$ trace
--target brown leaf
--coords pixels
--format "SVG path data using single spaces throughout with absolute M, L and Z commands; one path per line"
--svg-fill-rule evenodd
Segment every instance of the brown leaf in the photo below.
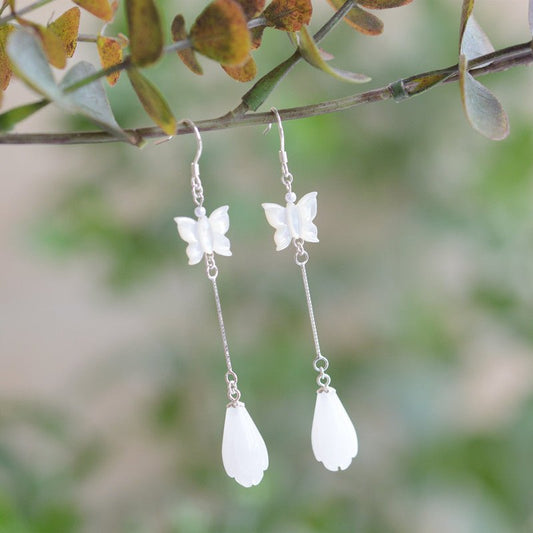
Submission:
M 240 5 L 234 0 L 215 0 L 199 15 L 192 27 L 190 33 L 190 38 L 194 49 L 200 53 L 224 65 L 241 65 L 247 60 L 251 47 L 251 39 L 244 13 Z
M 78 36 L 80 17 L 80 9 L 77 7 L 73 7 L 64 13 L 54 21 L 48 25 L 48 29 L 57 35 L 62 40 L 67 57 L 72 57 L 76 49 Z
M 159 14 L 153 0 L 125 0 L 126 11 L 129 33 L 132 60 L 134 64 L 145 66 L 153 63 L 157 61 L 161 55 L 163 50 L 163 33 Z
M 269 5 L 262 15 L 267 20 L 267 25 L 275 28 L 281 30 L 293 32 L 299 31 L 304 25 L 308 25 L 310 21 L 312 13 L 312 5 L 310 0 L 273 0 Z
M 7 40 L 9 36 L 15 29 L 14 25 L 7 24 L 0 27 L 0 91 L 4 91 L 8 86 L 12 76 L 12 69 L 10 61 L 7 54 L 6 49 Z
M 92 14 L 97 17 L 105 21 L 111 21 L 114 16 L 114 11 L 110 4 L 108 0 L 72 0 L 73 2 Z
M 257 66 L 253 58 L 250 56 L 248 60 L 244 64 L 240 66 L 222 66 L 228 75 L 234 79 L 241 82 L 247 82 L 252 80 L 256 77 L 257 73 Z
M 252 46 L 253 49 L 256 49 L 260 47 L 262 42 L 263 34 L 264 34 L 265 26 L 258 26 L 260 27 L 256 27 L 251 30 Z
M 412 2 L 412 0 L 358 0 L 358 4 L 366 8 L 373 9 L 384 9 L 400 7 L 408 4 Z
M 203 75 L 203 70 L 201 66 L 198 62 L 195 54 L 193 48 L 190 48 L 176 52 L 185 65 L 194 73 L 198 75 Z M 186 30 L 184 17 L 180 14 L 173 19 L 171 28 L 172 38 L 174 42 L 182 41 L 188 38 Z
M 123 62 L 123 52 L 121 43 L 116 39 L 99 35 L 96 43 L 98 52 L 102 66 L 105 69 Z M 110 74 L 106 77 L 109 84 L 112 86 L 116 84 L 122 72 L 118 71 Z
M 53 30 L 32 22 L 17 17 L 17 22 L 22 26 L 29 28 L 31 28 L 40 41 L 48 61 L 52 65 L 57 68 L 62 69 L 66 66 L 67 54 L 62 40 Z
M 147 113 L 158 126 L 168 135 L 175 135 L 177 123 L 167 103 L 157 88 L 136 69 L 132 68 L 127 70 L 128 77 L 143 107 Z
M 250 20 L 256 17 L 263 11 L 266 1 L 267 0 L 236 0 L 241 6 L 247 20 Z
M 364 34 L 373 36 L 381 34 L 383 31 L 383 23 L 378 17 L 356 6 L 354 6 L 347 14 L 344 19 L 348 24 L 358 31 Z M 337 11 L 344 3 L 344 0 L 327 0 Z

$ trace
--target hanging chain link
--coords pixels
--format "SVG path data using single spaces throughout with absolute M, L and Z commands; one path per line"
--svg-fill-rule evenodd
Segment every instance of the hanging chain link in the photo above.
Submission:
M 204 200 L 204 195 L 202 183 L 200 177 L 199 169 L 199 165 L 196 161 L 191 164 L 191 182 L 193 201 L 197 207 L 202 207 Z
M 309 260 L 309 255 L 304 246 L 304 238 L 293 239 L 293 243 L 296 249 L 295 258 L 295 263 L 300 267 L 306 298 L 315 349 L 316 356 L 313 362 L 313 367 L 318 374 L 316 381 L 320 388 L 319 391 L 327 391 L 331 381 L 330 377 L 326 372 L 329 366 L 329 362 L 327 358 L 322 355 L 320 347 L 317 328 L 306 269 L 306 265 Z M 276 108 L 270 108 L 277 120 L 280 139 L 280 147 L 279 156 L 282 173 L 281 180 L 287 190 L 285 198 L 287 202 L 296 202 L 296 196 L 292 190 L 293 176 L 288 167 L 288 158 L 285 148 L 285 139 L 283 127 L 280 115 Z
M 316 381 L 321 390 L 327 391 L 331 380 L 330 376 L 325 372 L 329 366 L 329 362 L 327 358 L 323 356 L 321 352 L 317 328 L 306 269 L 306 265 L 310 257 L 304 247 L 304 240 L 300 238 L 293 241 L 296 248 L 295 259 L 296 264 L 300 267 L 301 271 L 304 288 L 315 348 L 316 357 L 313 362 L 313 367 L 319 374 Z
M 241 398 L 241 394 L 237 386 L 238 379 L 237 375 L 232 368 L 230 353 L 223 317 L 217 281 L 219 271 L 215 261 L 214 253 L 206 253 L 205 257 L 206 271 L 208 279 L 212 282 L 217 315 L 223 346 L 224 355 L 227 369 L 225 376 L 225 380 L 227 387 L 227 396 L 230 402 L 228 405 L 236 406 Z M 193 129 L 197 143 L 197 152 L 191 164 L 191 184 L 193 200 L 196 206 L 195 213 L 198 217 L 206 215 L 206 211 L 203 206 L 204 198 L 204 193 L 202 183 L 200 178 L 199 161 L 203 149 L 202 140 L 199 131 L 195 124 L 191 121 L 187 119 L 182 121 Z
M 230 401 L 229 405 L 236 406 L 241 398 L 241 394 L 237 386 L 238 378 L 232 367 L 231 359 L 223 317 L 220 298 L 217 284 L 218 270 L 213 253 L 205 254 L 206 269 L 207 275 L 212 283 L 218 320 L 222 339 L 224 354 L 227 370 L 225 377 L 227 388 L 227 396 Z

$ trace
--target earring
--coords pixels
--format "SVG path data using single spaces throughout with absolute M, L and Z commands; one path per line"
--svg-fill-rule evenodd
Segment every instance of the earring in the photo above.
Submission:
M 329 361 L 321 352 L 306 268 L 309 256 L 304 247 L 305 242 L 318 243 L 318 230 L 313 221 L 317 213 L 317 192 L 306 193 L 297 203 L 297 196 L 292 190 L 293 177 L 289 170 L 283 128 L 281 118 L 276 108 L 272 108 L 278 125 L 280 140 L 280 149 L 279 154 L 282 173 L 281 180 L 287 191 L 285 197 L 286 203 L 285 207 L 272 203 L 262 203 L 268 223 L 275 229 L 274 239 L 277 251 L 285 249 L 292 242 L 296 249 L 295 262 L 300 267 L 308 309 L 316 355 L 313 362 L 313 367 L 318 373 L 317 381 L 318 387 L 311 433 L 312 447 L 316 459 L 329 470 L 334 471 L 346 469 L 358 452 L 358 442 L 355 429 L 334 388 L 330 386 L 331 378 L 326 372 L 329 366 Z
M 183 120 L 194 132 L 197 143 L 197 153 L 191 165 L 191 181 L 193 201 L 196 206 L 194 210 L 197 220 L 186 217 L 174 217 L 180 237 L 188 243 L 186 251 L 191 266 L 205 259 L 207 276 L 212 283 L 217 314 L 221 335 L 227 371 L 225 377 L 229 402 L 227 405 L 222 442 L 222 458 L 226 473 L 244 487 L 250 487 L 258 484 L 262 480 L 264 471 L 268 468 L 268 453 L 263 439 L 241 399 L 241 393 L 237 387 L 238 377 L 233 369 L 225 330 L 217 281 L 219 271 L 215 261 L 215 253 L 225 256 L 231 256 L 230 241 L 225 235 L 229 228 L 228 205 L 215 209 L 208 218 L 204 205 L 204 194 L 198 164 L 202 151 L 202 141 L 198 128 L 191 120 Z

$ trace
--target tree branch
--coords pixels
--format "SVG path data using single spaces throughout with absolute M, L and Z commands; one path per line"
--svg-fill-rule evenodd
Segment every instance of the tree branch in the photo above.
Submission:
M 458 78 L 458 64 L 446 68 L 425 72 L 395 81 L 386 86 L 334 100 L 311 105 L 280 110 L 280 115 L 283 120 L 293 120 L 342 111 L 360 105 L 389 100 L 401 101 L 422 93 L 441 83 L 455 82 Z M 499 50 L 487 55 L 469 61 L 470 73 L 475 76 L 504 71 L 517 66 L 524 66 L 533 63 L 532 41 Z M 59 145 L 122 142 L 106 132 L 73 132 L 70 133 L 0 134 L 0 144 L 52 144 Z M 252 113 L 239 116 L 235 116 L 230 113 L 222 117 L 195 122 L 201 132 L 223 130 L 236 127 L 273 123 L 276 119 L 270 111 L 266 113 Z M 125 131 L 146 138 L 163 138 L 168 136 L 157 127 L 148 127 Z M 175 135 L 191 134 L 190 127 L 180 124 Z

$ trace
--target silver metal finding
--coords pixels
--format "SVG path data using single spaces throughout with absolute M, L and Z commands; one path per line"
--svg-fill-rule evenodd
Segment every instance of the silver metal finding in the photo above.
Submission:
M 200 179 L 199 162 L 202 153 L 203 147 L 202 139 L 199 130 L 192 120 L 188 119 L 182 119 L 179 123 L 188 125 L 193 130 L 197 144 L 197 149 L 196 154 L 191 164 L 191 181 L 193 200 L 197 207 L 203 207 L 204 197 L 202 184 Z
M 219 271 L 215 260 L 214 253 L 205 253 L 205 257 L 206 273 L 208 278 L 212 283 L 216 309 L 222 341 L 224 354 L 227 370 L 225 377 L 227 388 L 227 396 L 230 402 L 228 405 L 237 406 L 242 395 L 237 387 L 238 378 L 232 367 L 230 352 L 223 317 L 217 281 Z M 197 150 L 194 158 L 191 164 L 191 184 L 193 200 L 196 206 L 195 213 L 198 217 L 205 217 L 206 211 L 203 206 L 204 196 L 202 183 L 200 178 L 199 161 L 202 153 L 203 145 L 200 133 L 196 125 L 190 119 L 183 119 L 180 123 L 186 124 L 193 130 L 197 144 Z
M 281 181 L 285 185 L 288 194 L 292 194 L 292 187 L 293 177 L 288 167 L 288 157 L 285 148 L 285 139 L 283 127 L 280 115 L 278 111 L 275 107 L 272 107 L 271 110 L 274 114 L 276 118 L 278 126 L 280 141 L 280 147 L 279 156 L 281 167 L 282 172 Z
M 304 241 L 300 238 L 293 241 L 296 248 L 295 260 L 296 264 L 300 267 L 304 288 L 314 343 L 316 356 L 313 362 L 313 368 L 320 374 L 317 378 L 317 383 L 322 390 L 327 390 L 331 380 L 330 376 L 325 372 L 329 366 L 329 361 L 321 352 L 317 327 L 314 312 L 306 268 L 309 257 L 308 253 L 304 250 Z
M 306 269 L 306 265 L 309 260 L 309 255 L 304 246 L 304 238 L 293 238 L 293 243 L 296 249 L 295 258 L 295 263 L 300 267 L 304 288 L 316 354 L 313 364 L 313 368 L 318 372 L 317 383 L 322 391 L 327 391 L 331 381 L 330 377 L 326 372 L 329 366 L 329 362 L 327 358 L 323 356 L 321 352 L 317 328 Z M 272 106 L 271 111 L 275 115 L 278 126 L 280 139 L 280 149 L 279 153 L 282 172 L 282 182 L 287 189 L 286 200 L 294 205 L 297 196 L 292 192 L 292 187 L 293 177 L 288 168 L 288 159 L 285 147 L 285 137 L 281 118 L 277 109 Z

